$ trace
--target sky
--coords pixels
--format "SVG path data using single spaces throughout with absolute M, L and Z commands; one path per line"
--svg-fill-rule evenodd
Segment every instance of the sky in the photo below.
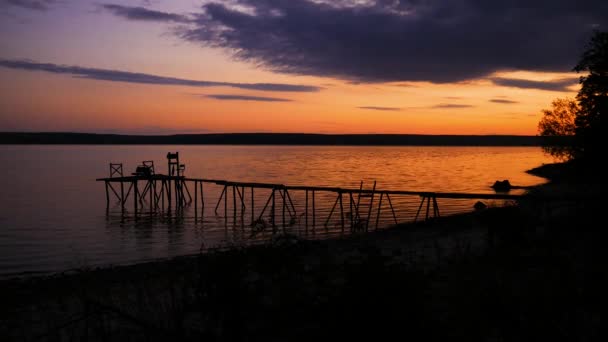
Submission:
M 37 131 L 139 134 L 166 134 L 243 132 L 458 134 L 497 134 L 536 135 L 542 108 L 549 108 L 552 99 L 577 96 L 579 74 L 572 71 L 593 31 L 608 29 L 608 0 L 521 0 L 505 1 L 465 0 L 235 0 L 221 1 L 169 0 L 125 1 L 99 0 L 0 0 L 0 131 Z

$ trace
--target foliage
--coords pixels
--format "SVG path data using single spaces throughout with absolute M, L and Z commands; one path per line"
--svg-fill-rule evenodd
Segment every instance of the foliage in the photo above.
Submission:
M 552 102 L 552 109 L 542 111 L 543 117 L 539 123 L 538 128 L 539 134 L 545 138 L 543 150 L 562 161 L 572 159 L 591 161 L 598 161 L 600 154 L 600 116 L 608 110 L 608 32 L 595 31 L 589 42 L 586 50 L 583 54 L 579 63 L 575 66 L 574 71 L 588 73 L 580 78 L 581 89 L 577 95 L 578 104 L 572 99 L 557 99 Z
M 600 116 L 608 111 L 608 32 L 604 32 L 596 31 L 592 37 L 581 59 L 574 69 L 576 72 L 587 72 L 588 74 L 580 78 L 580 82 L 582 86 L 577 96 L 580 106 L 580 110 L 575 120 L 576 126 L 576 145 L 580 148 L 582 155 L 588 159 L 597 160 L 600 154 Z
M 579 107 L 577 103 L 574 99 L 564 98 L 557 98 L 552 103 L 552 109 L 542 109 L 543 116 L 538 125 L 539 134 L 544 138 L 543 150 L 547 153 L 556 158 L 565 161 L 571 159 L 575 156 L 576 151 L 571 142 L 566 137 L 572 137 L 576 134 L 575 120 L 579 111 Z

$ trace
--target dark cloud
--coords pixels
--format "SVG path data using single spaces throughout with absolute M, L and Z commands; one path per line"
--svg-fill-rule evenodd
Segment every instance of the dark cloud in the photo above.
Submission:
M 45 11 L 48 10 L 53 3 L 57 1 L 54 0 L 0 0 L 0 7 L 4 7 L 9 6 L 18 7 L 31 10 Z
M 269 97 L 252 96 L 244 95 L 220 94 L 214 94 L 210 95 L 205 95 L 203 96 L 219 100 L 226 100 L 247 101 L 251 101 L 272 102 L 290 102 L 291 100 L 289 99 Z
M 446 109 L 469 108 L 475 107 L 472 105 L 464 104 L 444 103 L 442 104 L 440 104 L 432 106 L 431 108 Z
M 171 22 L 184 23 L 190 22 L 190 19 L 186 16 L 178 14 L 164 12 L 152 10 L 142 7 L 137 7 L 125 6 L 114 4 L 102 4 L 101 7 L 117 16 L 132 20 L 143 21 Z
M 202 6 L 203 11 L 195 15 L 193 24 L 182 27 L 177 33 L 184 39 L 207 46 L 226 49 L 237 59 L 253 63 L 277 72 L 334 77 L 361 82 L 406 81 L 454 82 L 487 77 L 497 71 L 520 70 L 547 71 L 569 71 L 576 63 L 593 28 L 606 29 L 608 24 L 608 0 L 521 0 L 499 1 L 473 0 L 401 0 L 363 1 L 261 0 L 234 0 L 229 2 L 208 3 Z
M 575 77 L 571 78 L 563 78 L 547 81 L 536 81 L 523 79 L 507 78 L 498 77 L 494 77 L 489 79 L 496 85 L 508 87 L 520 88 L 529 89 L 535 89 L 551 91 L 569 91 L 568 87 L 572 86 L 578 83 L 579 79 Z
M 493 99 L 490 99 L 489 102 L 497 103 L 502 104 L 515 104 L 520 102 L 512 100 L 497 98 Z
M 391 107 L 373 106 L 361 106 L 356 108 L 363 109 L 371 110 L 384 111 L 400 111 L 401 109 L 402 108 L 395 107 Z
M 44 71 L 54 73 L 71 75 L 75 77 L 99 80 L 121 82 L 147 84 L 189 86 L 196 87 L 218 87 L 223 86 L 243 89 L 263 91 L 292 92 L 315 92 L 320 90 L 320 87 L 303 85 L 272 83 L 239 83 L 193 80 L 138 73 L 123 71 L 60 65 L 49 63 L 39 63 L 31 61 L 21 60 L 0 60 L 0 66 L 8 68 L 35 71 Z

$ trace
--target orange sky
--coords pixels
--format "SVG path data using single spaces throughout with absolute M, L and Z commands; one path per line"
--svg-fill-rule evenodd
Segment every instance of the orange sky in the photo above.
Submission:
M 128 83 L 80 78 L 71 75 L 0 67 L 0 131 L 64 131 L 160 134 L 225 132 L 388 133 L 435 134 L 502 134 L 535 135 L 541 108 L 547 108 L 555 97 L 575 97 L 578 86 L 574 85 L 564 92 L 501 86 L 490 81 L 491 76 L 539 81 L 576 77 L 574 73 L 505 72 L 472 81 L 440 84 L 424 82 L 355 83 L 328 77 L 286 75 L 265 70 L 253 64 L 234 60 L 226 51 L 178 41 L 167 34 L 165 28 L 138 22 L 122 21 L 105 14 L 89 11 L 85 5 L 78 4 L 79 15 L 58 26 L 62 18 L 50 10 L 44 13 L 19 12 L 18 19 L 2 19 L 0 43 L 3 47 L 0 59 L 28 59 L 41 62 L 144 73 L 169 77 L 225 82 L 267 82 L 318 86 L 322 88 L 319 92 L 271 92 L 222 87 L 198 87 Z M 206 96 L 219 94 L 278 98 L 290 101 L 274 102 L 214 99 Z
M 311 93 L 287 93 L 247 91 L 223 87 L 201 88 L 136 84 L 83 79 L 41 72 L 0 69 L 0 112 L 0 127 L 5 130 L 113 132 L 139 134 L 217 132 L 300 132 L 327 133 L 405 133 L 428 134 L 504 134 L 535 135 L 541 109 L 547 107 L 555 97 L 576 96 L 576 87 L 567 93 L 550 91 L 501 87 L 486 81 L 478 81 L 462 84 L 400 83 L 370 84 L 350 84 L 339 80 L 308 77 L 277 77 L 274 81 L 287 81 L 298 84 L 322 84 L 323 90 Z M 276 97 L 291 100 L 286 102 L 231 101 L 212 99 L 203 95 L 226 94 Z M 562 76 L 526 73 L 527 79 L 558 78 Z M 363 109 L 359 107 L 387 107 L 395 110 Z M 512 101 L 515 103 L 493 103 L 492 99 Z M 471 106 L 459 108 L 450 105 Z M 272 76 L 263 75 L 273 80 Z

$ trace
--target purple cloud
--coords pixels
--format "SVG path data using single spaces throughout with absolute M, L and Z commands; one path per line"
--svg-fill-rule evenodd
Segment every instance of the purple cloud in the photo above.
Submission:
M 124 71 L 60 65 L 49 63 L 41 63 L 24 60 L 0 60 L 0 66 L 13 69 L 17 69 L 33 71 L 43 71 L 52 73 L 73 75 L 75 77 L 116 82 L 121 82 L 145 84 L 168 85 L 188 86 L 197 87 L 228 87 L 251 90 L 285 92 L 315 92 L 321 90 L 320 87 L 304 85 L 273 83 L 245 83 L 221 82 L 198 80 L 193 80 Z

